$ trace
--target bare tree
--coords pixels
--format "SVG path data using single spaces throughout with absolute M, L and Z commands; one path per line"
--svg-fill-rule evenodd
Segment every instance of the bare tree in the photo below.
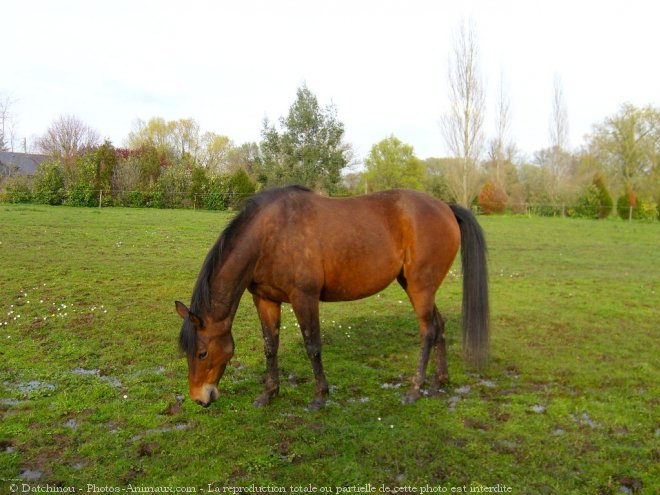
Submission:
M 479 160 L 484 146 L 483 126 L 485 109 L 484 89 L 479 71 L 477 42 L 474 24 L 463 22 L 456 33 L 452 50 L 449 56 L 448 73 L 449 97 L 449 111 L 442 118 L 441 123 L 444 140 L 453 156 L 457 158 L 456 166 L 448 168 L 447 179 L 448 187 L 457 202 L 468 207 L 478 193 L 480 182 Z
M 552 112 L 550 124 L 550 141 L 551 147 L 565 150 L 568 146 L 568 116 L 561 79 L 559 75 L 555 75 L 553 85 L 553 97 Z
M 37 142 L 37 146 L 42 153 L 51 155 L 62 158 L 67 164 L 83 150 L 97 146 L 100 142 L 100 136 L 98 132 L 84 123 L 78 117 L 71 115 L 63 115 L 56 119 L 51 125 L 46 132 Z
M 509 92 L 504 80 L 503 74 L 500 74 L 500 79 L 495 122 L 495 136 L 490 142 L 489 153 L 489 157 L 494 169 L 494 181 L 499 187 L 504 188 L 504 168 L 506 163 L 512 161 L 515 154 L 515 146 L 510 138 L 511 112 L 511 105 Z
M 11 108 L 16 101 L 9 95 L 4 95 L 0 97 L 0 151 L 13 151 L 17 125 L 15 117 L 11 110 Z
M 177 151 L 177 155 L 183 158 L 187 156 L 191 157 L 193 160 L 197 160 L 200 153 L 200 126 L 193 118 L 187 119 L 180 119 L 174 122 L 170 122 L 172 138 L 174 147 Z
M 565 195 L 570 193 L 568 185 L 572 164 L 572 158 L 568 150 L 568 116 L 561 78 L 555 74 L 553 86 L 552 110 L 549 129 L 550 146 L 544 163 L 548 169 L 550 182 L 548 186 L 550 198 L 557 203 L 563 203 L 566 199 Z

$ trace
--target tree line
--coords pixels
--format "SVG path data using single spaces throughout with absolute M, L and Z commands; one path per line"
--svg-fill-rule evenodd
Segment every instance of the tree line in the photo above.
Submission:
M 101 140 L 99 133 L 72 115 L 57 118 L 36 144 L 38 149 L 49 156 L 32 178 L 12 176 L 11 170 L 0 170 L 0 199 L 5 201 L 92 206 L 187 207 L 217 209 L 235 208 L 248 196 L 264 188 L 296 183 L 330 195 L 348 195 L 400 187 L 426 191 L 440 198 L 478 208 L 485 213 L 511 212 L 603 218 L 616 213 L 625 218 L 654 218 L 660 216 L 660 109 L 651 105 L 645 107 L 623 104 L 618 112 L 595 124 L 580 150 L 568 149 L 568 117 L 560 78 L 555 78 L 548 147 L 537 151 L 532 158 L 521 157 L 510 134 L 511 112 L 506 88 L 502 79 L 495 113 L 495 135 L 488 141 L 484 135 L 485 98 L 478 68 L 478 48 L 473 26 L 463 24 L 456 34 L 454 48 L 448 59 L 449 112 L 442 116 L 441 134 L 452 157 L 419 159 L 412 146 L 391 135 L 376 143 L 360 165 L 344 135 L 344 127 L 333 105 L 322 106 L 307 85 L 301 85 L 287 114 L 273 123 L 264 119 L 260 142 L 236 145 L 228 136 L 203 131 L 194 119 L 138 121 L 121 149 Z M 10 100 L 3 99 L 0 148 L 7 147 L 5 118 Z

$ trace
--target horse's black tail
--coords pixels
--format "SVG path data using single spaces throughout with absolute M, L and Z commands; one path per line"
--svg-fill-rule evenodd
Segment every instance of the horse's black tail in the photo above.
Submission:
M 487 251 L 485 238 L 483 232 L 474 215 L 469 209 L 456 205 L 450 205 L 459 225 L 461 234 L 461 256 L 463 276 L 463 294 L 462 311 L 463 345 L 468 360 L 481 369 L 486 363 L 488 355 L 489 335 L 489 304 L 487 262 L 486 255 Z

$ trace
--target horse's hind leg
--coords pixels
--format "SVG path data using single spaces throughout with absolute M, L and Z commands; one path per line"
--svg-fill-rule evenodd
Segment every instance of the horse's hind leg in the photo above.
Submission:
M 436 368 L 436 373 L 434 383 L 434 388 L 438 390 L 449 383 L 449 375 L 447 361 L 446 345 L 444 335 L 445 322 L 435 306 L 434 311 L 434 320 L 436 328 L 436 352 L 435 356 Z
M 279 333 L 281 317 L 281 304 L 260 297 L 255 295 L 253 299 L 260 318 L 264 340 L 264 351 L 266 359 L 267 369 L 267 373 L 263 392 L 257 398 L 254 402 L 254 406 L 261 407 L 267 405 L 273 397 L 279 393 L 279 376 L 278 361 Z
M 436 345 L 438 329 L 436 315 L 438 314 L 435 306 L 433 293 L 425 292 L 417 293 L 409 287 L 405 287 L 407 292 L 413 306 L 418 317 L 420 334 L 421 348 L 417 370 L 412 380 L 412 384 L 410 389 L 404 398 L 404 402 L 409 403 L 416 402 L 421 396 L 421 387 L 424 385 L 428 360 L 433 346 Z

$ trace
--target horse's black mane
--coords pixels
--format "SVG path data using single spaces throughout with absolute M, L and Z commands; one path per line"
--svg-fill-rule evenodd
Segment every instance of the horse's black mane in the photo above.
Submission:
M 294 192 L 311 192 L 311 190 L 297 185 L 292 185 L 280 188 L 269 189 L 252 196 L 224 230 L 208 253 L 201 269 L 193 291 L 190 308 L 191 312 L 201 317 L 210 307 L 212 294 L 211 284 L 215 270 L 232 247 L 233 242 L 242 231 L 263 208 L 286 194 Z M 182 327 L 179 338 L 179 346 L 182 352 L 192 356 L 196 349 L 196 330 L 187 318 Z

